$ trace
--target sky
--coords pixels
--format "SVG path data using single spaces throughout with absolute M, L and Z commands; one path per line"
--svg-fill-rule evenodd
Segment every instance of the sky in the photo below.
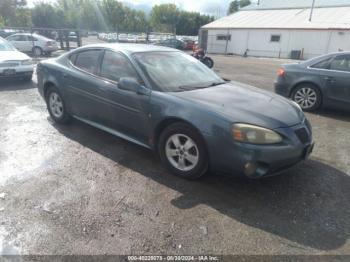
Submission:
M 153 5 L 165 3 L 174 3 L 180 8 L 187 11 L 195 11 L 207 14 L 213 15 L 217 17 L 225 16 L 230 2 L 232 0 L 119 0 L 126 3 L 130 6 L 143 10 L 147 11 L 151 9 Z M 53 2 L 56 0 L 27 0 L 29 6 L 33 6 L 34 3 L 41 2 Z

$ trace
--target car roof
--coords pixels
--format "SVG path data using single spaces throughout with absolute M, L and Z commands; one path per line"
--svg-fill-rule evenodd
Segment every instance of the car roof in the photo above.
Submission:
M 166 51 L 170 52 L 178 51 L 178 50 L 171 48 L 161 46 L 142 44 L 138 44 L 118 43 L 107 43 L 103 44 L 97 44 L 87 45 L 78 49 L 75 50 L 79 50 L 81 51 L 85 49 L 92 48 L 105 48 L 112 49 L 116 51 L 126 52 L 128 53 L 149 52 L 157 52 Z
M 310 59 L 302 62 L 302 64 L 307 65 L 307 66 L 310 65 L 315 64 L 324 60 L 328 58 L 330 58 L 334 56 L 343 55 L 350 55 L 350 51 L 342 51 L 338 52 L 334 52 L 323 55 L 316 57 Z
M 47 37 L 37 34 L 33 33 L 34 34 L 28 33 L 16 33 L 11 35 L 12 36 L 21 35 L 32 36 L 40 38 L 44 38 L 47 39 Z

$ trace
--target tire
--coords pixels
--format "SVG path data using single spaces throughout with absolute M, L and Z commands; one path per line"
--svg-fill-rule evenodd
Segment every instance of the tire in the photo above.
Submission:
M 49 114 L 54 121 L 55 122 L 60 124 L 64 124 L 68 123 L 71 118 L 66 109 L 65 103 L 62 97 L 62 96 L 56 87 L 50 87 L 47 92 L 46 95 L 46 102 Z
M 41 48 L 37 46 L 35 47 L 33 47 L 32 51 L 34 56 L 37 57 L 42 56 L 43 52 L 42 48 Z
M 213 68 L 214 64 L 214 62 L 211 58 L 207 57 L 205 59 L 204 57 L 203 63 L 209 68 Z
M 175 175 L 186 179 L 193 180 L 197 179 L 203 176 L 208 169 L 208 157 L 204 141 L 197 131 L 187 124 L 179 122 L 170 125 L 163 131 L 159 139 L 158 146 L 158 150 L 161 160 L 171 173 Z
M 317 87 L 312 84 L 305 83 L 296 87 L 293 91 L 291 97 L 292 100 L 299 104 L 300 107 L 305 111 L 314 111 L 320 108 L 320 107 L 322 103 L 322 97 L 321 93 Z

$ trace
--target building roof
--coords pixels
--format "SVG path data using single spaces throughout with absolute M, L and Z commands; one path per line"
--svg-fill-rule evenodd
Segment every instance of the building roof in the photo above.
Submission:
M 310 8 L 312 4 L 312 0 L 288 0 L 290 1 L 282 0 L 260 0 L 258 6 L 258 1 L 256 1 L 250 5 L 243 8 L 241 10 L 265 9 L 274 9 L 295 8 Z M 325 7 L 346 6 L 350 6 L 350 0 L 316 0 L 315 3 L 315 7 Z
M 286 9 L 254 10 L 243 10 L 226 17 L 217 20 L 202 27 L 204 29 L 284 29 L 341 29 L 339 30 L 350 29 L 350 6 L 348 7 L 338 7 L 316 8 L 314 10 L 312 21 L 309 23 L 310 8 Z

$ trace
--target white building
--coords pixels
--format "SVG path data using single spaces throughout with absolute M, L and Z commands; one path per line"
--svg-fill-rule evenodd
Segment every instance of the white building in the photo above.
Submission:
M 276 8 L 266 5 L 249 7 L 231 15 L 217 20 L 202 27 L 200 31 L 200 45 L 210 53 L 233 54 L 253 56 L 270 57 L 291 58 L 291 52 L 294 50 L 300 51 L 301 58 L 306 59 L 320 55 L 341 50 L 350 51 L 350 0 L 349 5 L 335 6 L 315 6 L 311 22 L 309 21 L 311 8 L 310 7 L 312 1 L 302 1 L 303 3 L 308 2 L 308 7 L 283 7 Z M 270 2 L 266 0 L 264 2 Z

